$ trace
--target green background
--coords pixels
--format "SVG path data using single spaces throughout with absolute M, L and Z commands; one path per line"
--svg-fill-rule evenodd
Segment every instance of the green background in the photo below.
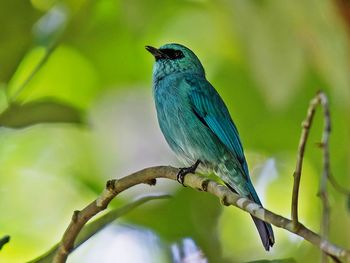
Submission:
M 1 0 L 0 5 L 0 158 L 0 236 L 8 234 L 12 239 L 0 252 L 0 262 L 23 262 L 39 256 L 59 240 L 70 219 L 72 211 L 83 207 L 100 193 L 108 179 L 121 177 L 139 169 L 153 165 L 166 164 L 180 165 L 168 148 L 158 128 L 152 97 L 152 70 L 153 58 L 144 50 L 145 45 L 159 46 L 166 43 L 175 42 L 188 46 L 199 56 L 206 70 L 207 77 L 223 97 L 240 132 L 254 183 L 267 208 L 289 218 L 293 174 L 299 137 L 310 99 L 321 89 L 329 96 L 332 121 L 331 150 L 331 171 L 342 186 L 349 186 L 350 140 L 350 57 L 349 35 L 350 25 L 346 19 L 347 6 L 339 0 L 278 1 L 224 0 L 163 1 L 71 0 L 62 1 L 48 0 Z M 148 193 L 171 193 L 174 198 L 146 204 L 119 220 L 113 237 L 117 238 L 121 228 L 143 233 L 151 233 L 156 241 L 149 243 L 140 237 L 139 248 L 153 254 L 151 262 L 170 262 L 170 245 L 190 237 L 201 249 L 210 262 L 243 262 L 264 259 L 294 258 L 298 262 L 317 262 L 321 252 L 308 243 L 280 229 L 275 228 L 276 242 L 270 254 L 264 251 L 249 215 L 231 207 L 222 207 L 215 197 L 180 186 L 173 182 L 160 182 L 156 187 L 138 186 L 117 198 L 112 206 L 117 207 Z M 300 208 L 300 220 L 315 231 L 319 230 L 321 207 L 317 194 L 322 166 L 322 152 L 315 144 L 321 140 L 323 118 L 318 109 L 307 148 L 301 185 Z M 350 248 L 350 217 L 347 207 L 347 197 L 337 192 L 330 185 L 331 223 L 330 239 L 337 244 Z M 98 253 L 99 246 L 88 243 L 89 248 L 72 255 L 71 262 L 83 262 L 84 253 Z M 101 237 L 99 243 L 108 242 Z

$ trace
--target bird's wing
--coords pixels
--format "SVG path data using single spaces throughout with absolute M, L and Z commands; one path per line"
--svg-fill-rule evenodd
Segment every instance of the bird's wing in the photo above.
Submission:
M 189 98 L 193 111 L 203 124 L 207 126 L 232 153 L 240 163 L 245 174 L 245 176 L 249 176 L 248 169 L 238 131 L 232 120 L 225 104 L 219 95 L 209 82 L 203 80 L 199 81 L 187 80 L 187 84 L 191 86 L 189 94 Z

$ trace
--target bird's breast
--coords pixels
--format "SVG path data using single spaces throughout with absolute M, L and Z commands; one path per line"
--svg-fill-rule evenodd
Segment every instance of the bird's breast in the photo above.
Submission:
M 194 113 L 188 94 L 189 91 L 184 82 L 177 78 L 173 79 L 164 78 L 155 85 L 154 90 L 154 95 L 157 112 L 158 121 L 163 134 L 171 149 L 182 159 L 188 160 L 184 163 L 193 163 L 198 159 L 209 163 L 218 161 L 219 158 L 224 154 L 225 150 L 221 143 L 208 127 L 203 124 Z

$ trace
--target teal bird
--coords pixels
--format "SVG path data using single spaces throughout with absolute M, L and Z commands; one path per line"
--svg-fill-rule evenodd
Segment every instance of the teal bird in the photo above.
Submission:
M 243 149 L 236 126 L 231 118 L 228 110 L 220 96 L 211 84 L 207 81 L 204 69 L 198 58 L 191 50 L 180 44 L 166 44 L 158 49 L 150 46 L 145 47 L 155 58 L 155 62 L 153 70 L 153 90 L 158 120 L 161 130 L 167 142 L 176 155 L 187 167 L 180 170 L 178 180 L 182 182 L 187 173 L 195 171 L 197 167 L 206 173 L 212 172 L 224 181 L 232 191 L 250 199 L 261 205 L 259 198 L 252 184 Z M 264 247 L 267 251 L 274 243 L 274 235 L 271 225 L 256 218 L 252 217 L 260 235 Z

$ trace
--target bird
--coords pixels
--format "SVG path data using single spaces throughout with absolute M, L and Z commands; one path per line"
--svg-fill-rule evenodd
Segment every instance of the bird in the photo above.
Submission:
M 197 168 L 205 173 L 213 173 L 223 181 L 231 191 L 247 198 L 262 206 L 261 202 L 250 179 L 248 167 L 244 152 L 238 131 L 224 102 L 216 90 L 206 78 L 204 67 L 193 51 L 183 45 L 175 43 L 170 43 L 157 48 L 150 46 L 146 46 L 146 50 L 154 56 L 155 60 L 153 67 L 153 94 L 158 122 L 167 143 L 178 158 L 187 167 L 181 168 L 177 178 L 183 185 L 185 174 L 194 173 Z M 270 224 L 252 216 L 264 247 L 267 252 L 274 245 L 275 241 L 273 230 Z

